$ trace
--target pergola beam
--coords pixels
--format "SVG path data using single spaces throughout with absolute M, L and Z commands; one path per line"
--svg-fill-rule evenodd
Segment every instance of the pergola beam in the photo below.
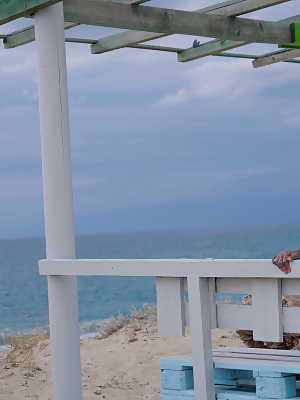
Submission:
M 213 37 L 217 37 L 221 39 L 248 41 L 260 43 L 291 43 L 291 32 L 289 24 L 259 20 L 226 17 L 217 15 L 203 14 L 192 12 L 146 6 L 133 7 L 104 0 L 85 0 L 83 8 L 81 0 L 64 0 L 64 7 L 65 20 L 72 22 L 90 25 L 103 26 L 136 30 L 140 30 L 170 34 L 176 34 L 195 35 Z
M 244 14 L 291 0 L 231 0 L 225 2 L 219 3 L 212 6 L 196 10 L 195 12 L 201 14 L 207 14 L 229 16 L 236 16 Z M 141 31 L 131 31 L 113 35 L 98 40 L 98 43 L 92 46 L 92 53 L 97 54 L 136 44 L 168 36 L 167 34 L 156 33 L 152 33 Z
M 185 49 L 178 55 L 178 62 L 185 62 L 190 61 L 207 56 L 217 54 L 215 53 L 226 51 L 231 49 L 240 47 L 252 43 L 250 42 L 237 41 L 227 40 L 223 40 L 218 39 L 210 41 L 203 44 L 198 47 Z M 300 22 L 300 15 L 298 15 L 293 17 L 282 20 L 277 23 L 285 23 Z
M 149 1 L 151 0 L 113 0 L 113 2 L 124 4 L 131 5 L 138 5 Z
M 13 32 L 10 34 L 6 35 L 3 41 L 4 45 L 6 49 L 14 48 L 34 41 L 35 39 L 35 31 L 34 26 L 30 26 L 26 28 L 18 31 Z M 64 25 L 65 29 L 69 29 L 78 25 L 80 25 L 76 23 L 72 23 L 67 22 L 66 21 Z
M 265 66 L 284 61 L 285 62 L 286 62 L 295 58 L 300 57 L 300 50 L 298 49 L 295 49 L 291 50 L 279 50 L 279 51 L 263 55 L 256 58 L 253 62 L 253 68 L 257 68 Z
M 47 7 L 56 3 L 61 0 L 29 0 L 31 1 L 25 0 L 2 0 L 0 3 L 0 25 L 12 21 L 21 17 L 27 16 L 32 14 L 41 9 Z

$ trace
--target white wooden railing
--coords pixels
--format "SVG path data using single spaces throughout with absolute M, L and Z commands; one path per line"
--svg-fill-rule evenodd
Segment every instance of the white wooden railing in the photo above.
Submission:
M 212 351 L 210 329 L 218 327 L 223 328 L 253 330 L 255 340 L 281 342 L 283 337 L 283 332 L 300 333 L 300 308 L 293 308 L 282 307 L 282 296 L 300 295 L 300 262 L 293 263 L 292 273 L 285 275 L 275 267 L 270 260 L 253 259 L 249 260 L 181 259 L 75 259 L 70 260 L 43 260 L 39 262 L 40 274 L 44 275 L 71 276 L 96 275 L 108 276 L 156 276 L 158 321 L 159 334 L 166 336 L 179 336 L 184 335 L 186 326 L 190 324 L 193 352 L 195 388 L 196 400 L 210 400 L 214 398 Z M 251 304 L 245 305 L 216 303 L 216 293 L 223 294 L 241 294 L 251 296 Z M 188 292 L 188 303 L 184 296 Z

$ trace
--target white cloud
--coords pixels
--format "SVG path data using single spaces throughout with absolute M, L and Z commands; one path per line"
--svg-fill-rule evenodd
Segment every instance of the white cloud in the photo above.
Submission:
M 283 63 L 258 70 L 253 69 L 251 63 L 247 60 L 223 60 L 219 59 L 207 60 L 196 65 L 183 72 L 182 86 L 176 92 L 168 94 L 159 101 L 157 105 L 160 107 L 167 107 L 185 103 L 197 98 L 212 98 L 225 104 L 229 101 L 235 100 L 244 96 L 255 96 L 260 90 L 285 83 L 287 84 L 292 81 L 299 81 L 299 69 Z

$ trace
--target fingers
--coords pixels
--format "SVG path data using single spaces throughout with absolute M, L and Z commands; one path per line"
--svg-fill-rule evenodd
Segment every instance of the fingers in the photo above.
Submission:
M 293 261 L 291 256 L 281 255 L 279 255 L 274 258 L 274 262 L 279 268 L 283 273 L 288 274 L 291 272 L 291 267 L 290 263 Z
M 279 266 L 280 269 L 283 273 L 288 274 L 291 272 L 291 268 L 290 263 L 291 262 L 287 261 L 285 263 Z

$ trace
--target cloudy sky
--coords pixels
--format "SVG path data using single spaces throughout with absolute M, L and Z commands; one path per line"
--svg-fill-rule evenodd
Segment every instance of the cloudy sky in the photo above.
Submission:
M 300 222 L 299 202 L 300 198 L 300 65 L 283 63 L 260 69 L 253 69 L 250 61 L 215 57 L 210 57 L 188 63 L 177 63 L 175 54 L 131 49 L 124 49 L 102 55 L 91 55 L 89 45 L 67 44 L 70 98 L 74 196 L 77 234 L 92 233 L 199 227 Z M 43 227 L 41 171 L 35 43 L 11 50 L 0 50 L 0 109 L 1 125 L 0 146 L 0 238 L 43 235 Z M 294 0 L 254 14 L 250 17 L 276 20 L 299 14 L 299 1 Z M 67 36 L 95 39 L 119 31 L 105 28 L 81 26 L 66 32 Z M 212 0 L 187 1 L 153 0 L 153 5 L 193 10 L 213 4 Z M 177 47 L 190 47 L 195 37 L 175 35 L 152 42 Z M 274 45 L 250 45 L 235 51 L 256 54 L 276 50 Z M 3 34 L 18 28 L 29 22 L 24 20 L 2 26 Z M 197 38 L 204 42 L 209 38 Z

